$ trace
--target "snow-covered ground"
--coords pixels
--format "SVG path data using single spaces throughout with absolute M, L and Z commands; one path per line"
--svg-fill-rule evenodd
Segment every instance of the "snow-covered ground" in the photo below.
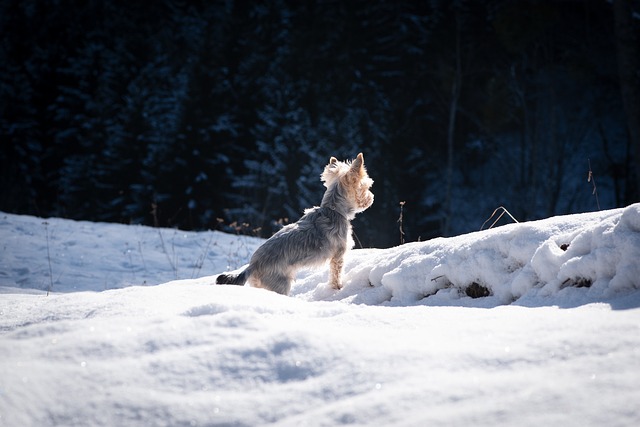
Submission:
M 261 240 L 213 232 L 191 233 L 177 230 L 37 218 L 0 213 L 0 426 L 95 426 L 354 425 L 451 426 L 488 425 L 640 426 L 640 203 L 623 209 L 553 218 L 387 249 L 353 250 L 346 260 L 343 290 L 337 292 L 326 287 L 327 268 L 300 272 L 289 297 L 254 288 L 212 285 L 218 272 L 242 267 Z

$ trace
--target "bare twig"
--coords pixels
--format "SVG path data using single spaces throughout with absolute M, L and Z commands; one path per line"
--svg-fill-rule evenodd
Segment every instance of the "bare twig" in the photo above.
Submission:
M 154 221 L 154 225 L 156 228 L 159 227 L 159 222 L 157 214 L 158 214 L 158 207 L 156 203 L 154 201 L 151 205 L 152 209 L 150 213 L 152 214 Z
M 178 274 L 176 265 L 167 251 L 163 236 L 160 229 L 158 229 L 158 233 L 160 238 L 162 249 L 166 256 L 168 261 L 172 268 L 175 274 L 176 280 L 178 276 Z
M 138 247 L 140 255 L 145 273 L 148 273 L 144 256 L 143 254 L 141 242 L 138 239 Z
M 399 201 L 400 207 L 400 213 L 399 217 L 397 221 L 399 224 L 400 239 L 400 243 L 401 245 L 405 243 L 405 242 L 404 238 L 405 234 L 403 230 L 403 208 L 406 202 L 405 201 L 401 201 L 400 203 Z
M 128 242 L 125 242 L 125 254 L 128 256 L 130 269 L 133 277 L 133 280 L 134 284 L 137 280 L 136 277 L 135 268 L 133 263 L 132 252 L 130 248 L 129 247 Z
M 49 286 L 47 290 L 47 296 L 49 296 L 51 289 L 52 291 L 53 285 L 53 280 L 52 269 L 50 253 L 49 241 L 48 224 L 50 224 L 46 221 L 42 223 L 45 227 L 46 236 L 47 254 L 48 263 L 50 278 L 50 282 Z
M 592 193 L 595 197 L 598 210 L 601 210 L 598 197 L 597 190 L 597 189 L 591 166 L 590 159 L 588 159 L 589 168 L 588 175 L 588 182 L 591 182 L 593 186 L 593 191 Z
M 502 217 L 505 213 L 516 223 L 519 223 L 509 212 L 507 209 L 502 206 L 499 206 L 499 207 L 495 209 L 491 215 L 482 225 L 480 229 L 482 231 L 486 223 L 494 217 L 499 210 L 502 210 L 502 212 L 498 217 L 487 229 L 491 229 Z
M 214 232 L 210 232 L 210 237 L 204 250 L 196 262 L 194 266 L 194 268 L 192 272 L 191 278 L 194 278 L 196 271 L 200 272 L 202 268 L 208 252 L 209 248 L 211 245 L 214 236 Z
M 360 240 L 359 239 L 356 234 L 355 231 L 352 231 L 352 235 L 355 240 L 356 241 L 359 248 L 362 249 L 363 249 L 363 247 Z

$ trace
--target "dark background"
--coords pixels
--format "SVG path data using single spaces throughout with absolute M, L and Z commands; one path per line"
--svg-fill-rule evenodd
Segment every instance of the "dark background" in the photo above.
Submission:
M 298 220 L 304 208 L 319 204 L 323 189 L 318 177 L 330 157 L 353 158 L 361 150 L 374 183 L 375 204 L 353 222 L 361 245 L 383 247 L 400 244 L 400 202 L 404 202 L 402 226 L 406 242 L 477 230 L 496 207 L 503 205 L 520 221 L 568 213 L 613 208 L 640 200 L 640 84 L 638 46 L 640 7 L 639 1 L 437 1 L 106 1 L 0 0 L 0 138 L 0 210 L 16 213 L 197 229 L 218 229 L 269 236 L 282 222 Z

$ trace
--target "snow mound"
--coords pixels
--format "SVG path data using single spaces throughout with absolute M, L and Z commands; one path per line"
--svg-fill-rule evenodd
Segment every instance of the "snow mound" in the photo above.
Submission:
M 412 243 L 385 250 L 354 250 L 349 253 L 345 264 L 344 288 L 336 293 L 326 288 L 327 269 L 303 272 L 292 290 L 294 296 L 307 300 L 342 300 L 356 303 L 402 305 L 422 304 L 429 305 L 470 305 L 487 307 L 517 302 L 522 305 L 571 304 L 591 302 L 611 298 L 640 288 L 640 204 L 635 204 L 623 209 L 555 217 L 543 220 L 509 225 L 450 238 L 440 238 L 425 242 Z

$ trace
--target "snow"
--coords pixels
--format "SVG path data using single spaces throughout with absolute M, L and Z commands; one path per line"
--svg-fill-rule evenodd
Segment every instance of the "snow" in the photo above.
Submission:
M 0 426 L 98 426 L 347 425 L 491 425 L 631 426 L 640 424 L 640 203 L 621 209 L 557 217 L 385 249 L 352 250 L 346 258 L 343 290 L 333 291 L 327 287 L 327 267 L 300 272 L 289 297 L 255 288 L 213 285 L 217 273 L 243 266 L 261 241 L 246 236 L 38 218 L 0 213 Z M 484 290 L 489 296 L 471 299 L 469 287 Z

